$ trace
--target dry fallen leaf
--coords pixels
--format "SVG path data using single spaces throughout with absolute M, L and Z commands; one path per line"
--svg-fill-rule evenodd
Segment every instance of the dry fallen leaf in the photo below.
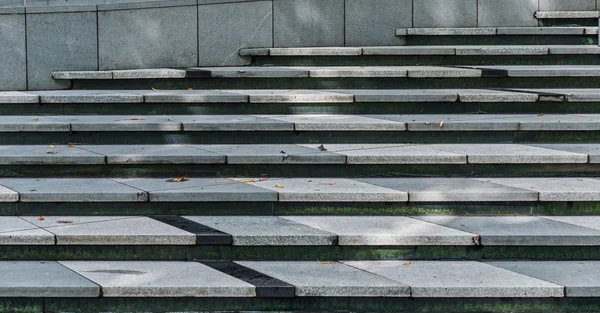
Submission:
M 585 116 L 583 114 L 579 114 L 580 118 L 581 117 Z
M 320 185 L 335 185 L 336 184 L 335 180 L 334 182 L 320 183 Z
M 153 87 L 150 88 L 154 91 L 159 90 Z
M 259 181 L 267 181 L 270 179 L 268 178 L 260 178 Z
M 442 120 L 439 125 L 440 125 L 440 128 L 443 128 L 444 122 L 444 120 Z
M 275 187 L 278 188 L 283 188 L 285 187 L 280 184 L 276 184 Z
M 66 224 L 74 223 L 72 222 L 74 221 L 64 220 L 61 220 L 57 221 L 57 223 Z
M 538 116 L 543 117 L 544 115 L 544 113 L 540 113 L 539 115 L 538 113 Z
M 408 266 L 406 265 L 410 265 L 413 263 L 409 261 L 407 262 L 406 262 L 402 265 Z
M 189 88 L 186 90 L 195 90 L 193 88 Z
M 49 145 L 49 147 L 53 149 L 57 147 L 53 145 Z
M 336 262 L 332 261 L 322 261 L 319 263 L 324 264 L 333 264 Z
M 316 148 L 319 149 L 321 151 L 327 151 L 327 150 L 322 143 L 321 145 Z
M 255 182 L 255 179 L 254 178 L 250 178 L 248 179 L 243 179 L 242 182 L 250 183 Z
M 45 217 L 43 216 L 39 216 L 39 220 L 41 221 L 45 219 Z
M 141 120 L 138 118 L 132 118 L 129 120 Z
M 68 148 L 79 148 L 79 146 L 77 146 L 69 144 L 67 147 Z
M 184 176 L 179 177 L 171 179 L 172 180 L 168 180 L 168 182 L 183 182 L 189 180 L 186 178 L 188 177 L 184 175 Z

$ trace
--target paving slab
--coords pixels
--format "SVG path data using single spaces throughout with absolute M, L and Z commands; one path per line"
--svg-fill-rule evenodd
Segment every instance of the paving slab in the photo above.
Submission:
M 307 47 L 305 48 L 273 48 L 269 49 L 269 54 L 272 56 L 354 56 L 362 54 L 362 49 L 357 47 Z
M 337 238 L 335 234 L 283 218 L 274 216 L 183 216 L 185 218 L 232 235 L 233 237 L 233 245 L 240 246 L 332 246 Z
M 251 144 L 247 145 L 189 145 L 192 147 L 212 152 L 221 155 L 225 155 L 228 164 L 303 164 L 346 164 L 346 158 L 343 154 L 339 154 L 328 151 L 320 151 L 315 144 L 314 147 L 305 147 L 300 145 L 290 144 L 261 144 L 257 145 Z
M 7 92 L 0 92 L 0 103 L 5 104 L 10 104 L 31 103 L 39 103 L 40 101 L 39 96 L 35 94 L 26 93 L 24 92 L 11 91 Z
M 481 181 L 468 178 L 363 178 L 358 180 L 366 183 L 397 190 L 408 191 L 410 202 L 460 202 L 517 201 L 538 201 L 538 193 L 534 191 Z
M 33 224 L 26 221 L 18 217 L 8 216 L 0 217 L 0 245 L 55 245 L 55 239 L 53 234 L 37 227 Z
M 233 179 L 219 178 L 190 178 L 180 182 L 172 182 L 172 178 L 134 178 L 130 179 L 113 179 L 117 182 L 143 190 L 148 191 L 150 201 L 157 202 L 202 202 L 209 201 L 216 202 L 220 201 L 229 202 L 266 202 L 277 201 L 277 192 L 272 191 L 252 185 L 241 183 Z
M 239 115 L 174 115 L 163 117 L 169 120 L 182 123 L 184 131 L 294 131 L 294 123 L 274 119 L 267 116 Z
M 600 261 L 521 261 L 517 262 L 511 261 L 497 261 L 495 262 L 488 262 L 488 264 L 517 273 L 559 285 L 564 286 L 566 297 L 596 297 L 600 296 Z
M 539 201 L 596 201 L 600 200 L 600 180 L 588 178 L 550 178 L 485 178 L 477 179 L 479 180 L 512 187 L 526 189 L 539 192 Z
M 250 66 L 244 67 L 208 67 L 188 68 L 188 76 L 192 73 L 197 74 L 203 73 L 214 78 L 305 78 L 309 77 L 309 70 L 303 68 L 267 66 L 262 67 Z
M 327 115 L 305 114 L 296 114 L 294 115 L 258 115 L 261 117 L 268 117 L 286 122 L 293 123 L 296 131 L 402 131 L 406 130 L 405 123 L 373 118 L 365 116 L 355 115 Z
M 472 261 L 414 261 L 408 262 L 400 260 L 398 261 L 344 261 L 345 264 L 403 283 L 411 287 L 411 297 L 436 297 L 461 298 L 474 297 L 481 298 L 485 297 L 492 298 L 527 297 L 564 297 L 563 287 L 558 285 L 502 269 L 483 263 Z
M 298 223 L 303 224 L 338 235 L 338 245 L 360 246 L 399 245 L 406 246 L 429 245 L 449 245 L 466 246 L 478 244 L 477 235 L 437 225 L 406 217 L 396 216 L 286 216 L 282 218 Z
M 408 78 L 457 78 L 478 77 L 482 77 L 482 71 L 477 69 L 460 68 L 448 67 L 424 66 L 407 66 L 408 74 Z
M 95 282 L 102 287 L 103 297 L 255 297 L 255 287 L 252 285 L 222 273 L 198 262 L 160 262 L 138 261 L 62 261 L 60 263 L 80 275 Z
M 176 78 L 182 79 L 186 77 L 186 71 L 178 69 L 158 68 L 156 69 L 143 69 L 121 70 L 116 70 L 112 71 L 113 75 L 113 79 L 178 79 Z
M 161 116 L 151 116 L 103 115 L 90 115 L 72 116 L 49 116 L 49 118 L 63 122 L 70 123 L 72 131 L 96 131 L 100 132 L 113 131 L 131 131 L 142 132 L 146 131 L 150 132 L 181 131 L 181 123 L 177 122 L 171 121 Z
M 406 202 L 408 198 L 407 192 L 380 187 L 370 184 L 348 179 L 340 178 L 273 178 L 265 181 L 255 180 L 246 184 L 259 187 L 278 192 L 279 196 L 279 201 L 286 202 L 293 202 L 297 201 L 308 202 Z M 241 182 L 245 179 L 239 179 Z
M 355 102 L 417 102 L 456 102 L 458 98 L 457 94 L 454 90 L 418 89 L 407 89 L 403 90 L 393 89 L 379 89 L 375 90 L 371 89 L 357 89 L 353 90 L 330 90 L 339 93 L 350 94 L 354 95 Z
M 269 48 L 241 48 L 238 54 L 241 56 L 268 56 L 269 54 Z
M 12 145 L 10 146 L 0 146 L 0 164 L 5 165 L 47 164 L 50 165 L 82 165 L 105 164 L 105 156 L 82 149 L 77 146 L 57 145 L 26 145 L 20 146 Z
M 600 230 L 600 216 L 539 216 L 543 218 L 563 223 L 575 225 L 592 229 L 596 230 Z
M 456 55 L 547 55 L 549 52 L 549 48 L 546 46 L 526 46 L 515 45 L 511 46 L 456 46 Z
M 91 281 L 85 278 L 56 262 L 48 261 L 2 261 L 0 264 L 0 274 L 3 278 L 0 282 L 0 296 L 5 297 L 100 297 L 100 287 Z
M 511 117 L 497 114 L 424 114 L 422 115 L 366 115 L 374 118 L 383 119 L 401 122 L 405 122 L 409 131 L 517 131 L 519 128 L 519 119 L 511 120 L 507 120 L 503 117 Z
M 499 70 L 503 70 L 507 72 L 508 77 L 593 77 L 600 76 L 600 66 L 592 65 L 541 65 L 497 65 L 492 66 L 474 66 L 474 68 Z
M 550 54 L 560 54 L 558 55 L 571 54 L 575 55 L 584 54 L 600 54 L 600 47 L 596 46 L 586 45 L 565 45 L 563 46 L 551 46 L 549 50 Z M 586 35 L 594 35 L 593 30 L 586 30 Z M 595 31 L 597 36 L 597 28 Z
M 303 297 L 406 297 L 410 296 L 409 286 L 339 263 L 333 262 L 263 261 L 258 262 L 244 261 L 236 261 L 239 264 L 296 286 L 296 296 Z
M 0 202 L 15 202 L 19 201 L 19 193 L 6 187 L 1 185 L 1 182 L 0 184 Z
M 95 79 L 113 79 L 113 71 L 55 71 L 51 72 L 52 78 L 59 80 L 75 80 L 84 79 L 88 80 Z
M 346 156 L 347 164 L 467 164 L 467 158 L 465 154 L 459 153 L 446 152 L 436 149 L 431 149 L 425 145 L 389 145 L 367 144 L 358 145 L 354 144 L 323 144 L 328 150 Z
M 592 10 L 588 11 L 571 11 L 565 10 L 563 11 L 559 10 L 555 11 L 545 10 L 540 10 L 535 13 L 536 18 L 541 19 L 578 19 L 593 18 L 597 18 L 600 16 L 600 12 Z
M 315 90 L 288 90 L 282 89 L 278 90 L 272 89 L 274 90 L 230 90 L 227 92 L 231 92 L 249 96 L 250 103 L 351 103 L 355 100 L 352 95 Z
M 433 150 L 440 150 L 455 153 L 467 154 L 468 163 L 475 164 L 541 164 L 556 163 L 561 164 L 584 163 L 588 163 L 588 158 L 587 154 L 578 153 L 548 149 L 516 144 L 433 144 L 426 147 Z
M 497 27 L 497 35 L 583 35 L 586 27 L 562 27 L 556 26 L 558 27 Z
M 334 67 L 296 67 L 294 68 L 309 70 L 309 77 L 336 78 L 355 78 L 378 77 L 407 77 L 407 70 L 401 66 L 361 66 L 363 67 L 355 66 L 338 66 Z
M 115 216 L 108 217 L 92 216 L 47 216 L 41 222 L 38 216 L 32 217 L 23 217 L 23 219 L 37 225 L 52 234 L 56 235 L 56 244 L 61 245 L 194 245 L 196 241 L 196 235 L 147 217 L 137 217 Z
M 406 34 L 410 36 L 485 36 L 496 35 L 497 31 L 497 28 L 406 28 Z
M 588 88 L 584 88 L 580 89 L 521 89 L 529 92 L 540 92 L 553 93 L 558 94 L 565 95 L 568 102 L 596 102 L 600 101 L 600 89 Z
M 68 123 L 41 116 L 0 116 L 0 131 L 3 132 L 70 132 L 70 124 Z
M 143 95 L 146 103 L 244 103 L 248 102 L 248 96 L 228 92 L 220 90 L 156 90 L 154 91 L 135 91 Z
M 581 131 L 600 130 L 600 115 L 594 114 L 546 114 L 542 113 L 531 115 L 510 115 L 499 117 L 498 121 L 509 122 L 518 122 L 519 126 L 519 130 L 524 131 Z
M 60 90 L 58 91 L 49 91 L 29 92 L 39 95 L 41 103 L 143 103 L 143 96 L 132 92 L 107 90 Z
M 588 163 L 600 163 L 600 144 L 580 144 L 574 143 L 576 144 L 530 144 L 528 145 L 548 149 L 552 149 L 562 151 L 566 151 L 576 153 L 584 154 L 588 155 Z
M 455 48 L 451 46 L 386 46 L 378 46 L 376 47 L 362 47 L 363 55 L 456 55 Z
M 461 103 L 462 102 L 494 102 L 538 102 L 538 95 L 533 93 L 514 92 L 497 90 L 473 89 L 466 89 L 462 90 L 460 88 L 457 92 Z
M 574 225 L 566 224 L 538 217 L 526 216 L 472 216 L 468 217 L 452 216 L 420 216 L 415 218 L 459 230 L 478 234 L 482 245 L 497 246 L 586 246 L 595 245 L 599 239 L 600 231 Z
M 81 149 L 93 152 L 106 157 L 106 164 L 225 164 L 226 158 L 224 155 L 204 150 L 183 145 L 81 145 Z M 2 150 L 0 146 L 0 162 L 2 159 Z
M 13 190 L 19 192 L 19 200 L 22 202 L 142 202 L 147 201 L 148 195 L 141 190 L 129 187 L 104 178 L 1 178 L 0 184 Z

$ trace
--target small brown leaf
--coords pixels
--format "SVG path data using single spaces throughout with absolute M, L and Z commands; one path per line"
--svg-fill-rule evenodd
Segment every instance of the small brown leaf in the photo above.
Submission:
M 320 264 L 333 264 L 336 262 L 332 261 L 321 261 Z
M 255 179 L 254 178 L 250 178 L 248 179 L 243 179 L 242 182 L 250 183 L 255 182 Z
M 49 145 L 49 147 L 53 149 L 57 147 L 53 145 Z
M 186 90 L 195 90 L 193 88 L 189 88 Z
M 585 116 L 583 114 L 579 114 L 580 118 L 581 117 Z
M 153 87 L 150 88 L 154 91 L 159 90 Z
M 184 175 L 184 176 L 179 177 L 171 179 L 172 180 L 168 180 L 168 182 L 183 182 L 189 180 L 186 178 L 188 177 Z
M 443 128 L 444 122 L 444 120 L 442 120 L 439 125 L 440 125 L 440 128 Z
M 39 216 L 39 220 L 41 221 L 46 219 L 45 218 L 44 216 Z
M 544 115 L 544 113 L 540 113 L 539 115 L 538 113 L 538 116 L 543 117 Z
M 140 118 L 130 118 L 130 120 L 140 120 Z
M 321 151 L 327 151 L 327 150 L 324 146 L 323 144 L 320 145 L 316 148 L 319 149 Z
M 258 180 L 262 182 L 263 181 L 267 181 L 270 179 L 268 178 L 261 178 Z
M 275 187 L 278 188 L 283 188 L 285 187 L 280 184 L 276 184 Z
M 77 146 L 69 144 L 67 147 L 68 148 L 72 148 L 70 149 L 75 148 L 79 148 L 79 146 Z
M 69 224 L 73 223 L 73 221 L 65 220 L 60 220 L 56 222 L 58 223 L 65 224 Z
M 410 261 L 405 262 L 403 265 L 406 266 L 410 265 L 413 263 Z

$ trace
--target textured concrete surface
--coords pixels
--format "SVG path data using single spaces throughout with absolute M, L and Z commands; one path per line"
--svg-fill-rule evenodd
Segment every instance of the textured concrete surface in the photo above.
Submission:
M 0 131 L 5 132 L 70 132 L 70 124 L 41 116 L 0 116 Z
M 26 41 L 25 14 L 9 14 L 0 16 L 0 42 L 3 42 L 0 46 L 0 53 L 3 57 L 0 60 L 0 68 L 2 68 L 2 79 L 0 79 L 0 90 L 27 90 L 26 51 Z
M 477 27 L 477 0 L 422 0 L 420 1 L 414 1 L 413 12 L 413 27 L 431 28 L 436 27 Z
M 372 118 L 366 116 L 352 115 L 327 115 L 305 114 L 296 114 L 294 115 L 259 115 L 262 117 L 269 117 L 278 120 L 293 123 L 296 131 L 402 131 L 406 130 L 405 123 L 401 123 L 387 120 Z
M 524 145 L 512 144 L 434 144 L 426 146 L 431 149 L 437 149 L 454 153 L 459 153 L 466 154 L 468 159 L 468 163 L 478 164 L 523 164 L 556 163 L 560 164 L 581 163 L 587 163 L 588 159 L 587 155 L 583 154 L 528 146 Z
M 106 163 L 109 164 L 223 164 L 227 161 L 224 155 L 204 150 L 182 145 L 88 145 L 81 145 L 81 149 L 89 151 L 106 156 Z M 2 150 L 0 147 L 0 161 L 2 154 Z
M 545 178 L 537 178 L 530 177 L 526 178 L 481 178 L 477 180 L 508 186 L 539 192 L 539 201 L 596 201 L 600 200 L 600 180 L 588 178 L 555 178 L 551 177 Z
M 517 131 L 519 128 L 519 121 L 528 117 L 518 117 L 513 120 L 502 118 L 507 116 L 499 114 L 425 114 L 423 115 L 368 115 L 371 117 L 407 123 L 407 127 L 409 131 Z
M 143 102 L 143 96 L 130 91 L 91 90 L 67 90 L 63 91 L 29 92 L 40 96 L 40 102 L 43 103 L 139 103 Z
M 538 0 L 478 0 L 478 26 L 484 27 L 495 26 L 508 26 L 512 27 L 525 26 L 537 26 L 538 22 L 534 15 L 539 7 Z
M 248 95 L 250 103 L 329 103 L 333 102 L 342 103 L 352 103 L 354 100 L 352 95 L 316 90 L 228 90 L 231 92 Z
M 174 115 L 165 117 L 172 121 L 181 122 L 183 126 L 184 131 L 294 131 L 294 124 L 292 123 L 266 117 L 247 115 Z
M 411 27 L 413 22 L 412 13 L 412 0 L 345 0 L 345 46 L 376 45 L 383 45 L 388 46 L 401 45 L 405 43 L 403 39 L 396 36 L 392 30 L 398 27 Z
M 380 90 L 366 89 L 362 90 L 357 89 L 353 90 L 335 90 L 335 92 L 352 94 L 355 98 L 355 102 L 434 102 L 454 102 L 458 99 L 456 91 L 451 90 L 422 89 L 392 90 L 389 89 L 385 90 Z
M 177 122 L 171 121 L 161 116 L 138 116 L 116 115 L 63 115 L 61 116 L 48 116 L 51 118 L 63 122 L 70 123 L 72 131 L 97 131 L 101 132 L 112 131 L 132 131 L 139 132 L 148 131 L 150 132 L 155 131 L 159 132 L 170 131 L 181 131 L 181 123 Z
M 0 218 L 0 245 L 54 245 L 55 241 L 53 234 L 39 228 L 33 224 L 18 217 L 6 216 Z
M 145 102 L 150 103 L 244 103 L 248 102 L 248 96 L 214 90 L 158 90 L 156 91 L 137 91 L 135 92 L 143 94 Z
M 588 155 L 589 163 L 600 163 L 600 144 L 578 144 L 531 144 L 530 145 L 546 149 L 552 149 L 562 151 L 566 151 L 576 153 L 584 154 Z
M 346 164 L 346 157 L 342 154 L 333 153 L 328 151 L 321 151 L 315 147 L 310 148 L 292 144 L 267 144 L 265 145 L 195 145 L 189 146 L 227 156 L 227 164 L 282 164 L 286 163 L 299 164 Z
M 354 144 L 324 144 L 328 150 L 346 156 L 348 164 L 466 164 L 467 158 L 465 154 L 458 153 L 446 152 L 436 149 L 431 149 L 424 145 L 393 145 L 385 146 L 374 144 L 364 144 L 359 146 Z
M 80 165 L 105 164 L 105 159 L 103 155 L 84 150 L 75 146 L 56 145 L 25 145 L 21 146 L 12 145 L 8 146 L 0 146 L 0 165 L 20 165 L 31 164 Z

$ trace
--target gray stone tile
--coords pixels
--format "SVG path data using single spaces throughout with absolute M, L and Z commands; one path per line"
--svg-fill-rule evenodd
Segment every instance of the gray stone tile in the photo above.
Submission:
M 142 202 L 147 201 L 148 197 L 146 193 L 140 190 L 129 187 L 104 178 L 1 178 L 0 184 L 13 190 L 19 193 L 21 202 Z
M 413 12 L 413 27 L 427 28 L 444 27 L 477 27 L 477 0 L 422 0 L 420 1 L 414 1 Z
M 113 216 L 109 217 L 93 216 L 47 216 L 41 222 L 38 217 L 24 217 L 22 218 L 41 227 L 46 231 L 56 235 L 56 244 L 61 245 L 196 245 L 196 235 L 147 217 L 135 217 Z
M 558 18 L 567 19 L 577 19 L 594 18 L 598 18 L 600 15 L 600 11 L 539 11 L 534 15 L 539 19 L 560 19 Z
M 173 91 L 165 90 L 159 91 L 144 91 L 146 92 L 137 91 L 137 93 L 143 94 L 146 103 L 151 103 L 244 103 L 248 102 L 248 97 L 244 95 L 214 90 L 177 90 Z
M 214 66 L 241 65 L 250 64 L 251 59 L 247 57 L 242 57 L 238 52 L 241 48 L 263 47 L 273 47 L 272 1 L 255 1 L 249 2 L 228 3 L 198 6 L 199 65 Z
M 572 0 L 568 1 L 558 0 L 539 0 L 539 11 L 552 11 L 571 10 L 575 11 L 596 10 L 596 4 L 595 0 Z
M 492 36 L 497 34 L 497 28 L 409 28 L 406 29 L 407 35 L 412 36 Z
M 407 66 L 408 74 L 408 78 L 451 78 L 474 77 L 481 77 L 482 74 L 480 70 L 464 68 L 438 67 L 439 66 Z
M 538 22 L 534 15 L 538 9 L 538 0 L 478 0 L 478 26 L 484 27 L 505 26 L 513 27 L 526 26 L 537 26 Z
M 500 35 L 583 35 L 586 27 L 556 27 L 501 27 L 497 28 L 497 34 Z
M 535 92 L 545 92 L 565 95 L 568 102 L 595 102 L 600 101 L 600 89 L 595 89 L 591 88 L 589 89 L 525 89 L 526 91 Z M 600 117 L 599 115 L 593 114 L 585 114 L 588 116 L 596 117 Z
M 423 145 L 389 145 L 367 144 L 355 145 L 357 144 L 324 144 L 328 151 L 337 153 L 346 156 L 348 164 L 467 164 L 467 158 L 465 154 L 461 153 L 444 152 L 437 149 L 431 149 L 427 146 Z
M 180 69 L 158 68 L 153 69 L 142 69 L 120 70 L 116 70 L 112 71 L 113 79 L 182 79 L 186 77 L 186 71 Z
M 18 217 L 8 216 L 0 217 L 0 245 L 55 245 L 55 240 L 53 234 L 39 228 L 33 224 L 26 221 Z
M 48 261 L 2 261 L 0 264 L 0 274 L 3 278 L 0 282 L 0 293 L 4 297 L 100 297 L 100 287 L 91 281 L 85 278 L 56 262 Z
M 241 56 L 247 56 L 245 57 L 252 56 L 268 56 L 270 48 L 243 48 L 239 50 L 238 54 Z
M 398 216 L 285 216 L 286 219 L 320 229 L 338 235 L 338 245 L 369 245 L 373 246 L 382 245 L 401 245 L 405 246 L 422 245 L 451 245 L 468 246 L 478 242 L 475 234 L 459 231 L 414 219 Z
M 358 180 L 366 183 L 393 189 L 405 191 L 409 193 L 410 202 L 457 202 L 477 201 L 481 202 L 494 201 L 538 201 L 538 192 L 532 191 L 519 188 L 515 188 L 468 178 L 364 178 Z
M 286 202 L 302 201 L 305 202 L 404 202 L 408 200 L 408 196 L 406 192 L 380 187 L 350 179 L 338 178 L 277 178 L 264 181 L 257 181 L 246 183 L 246 184 L 259 187 L 278 192 L 279 194 L 279 201 Z
M 517 262 L 511 261 L 496 261 L 494 262 L 488 262 L 488 264 L 517 273 L 559 285 L 565 286 L 565 297 L 598 297 L 600 294 L 600 282 L 598 278 L 600 275 L 600 262 L 596 261 L 521 261 Z
M 59 80 L 68 80 L 89 79 L 113 79 L 113 71 L 54 71 L 50 73 L 54 79 Z
M 549 54 L 549 48 L 546 46 L 524 45 L 502 46 L 498 46 L 493 45 L 489 46 L 456 46 L 456 55 L 545 55 Z M 501 0 L 493 0 L 496 1 L 503 1 Z
M 273 48 L 269 49 L 269 54 L 272 56 L 339 56 L 358 55 L 362 55 L 362 49 L 357 47 L 307 47 L 303 48 Z
M 97 131 L 101 132 L 108 131 L 135 131 L 139 132 L 148 131 L 181 131 L 181 123 L 168 120 L 161 116 L 157 117 L 153 116 L 120 116 L 102 115 L 98 116 L 90 115 L 83 115 L 81 116 L 49 116 L 53 119 L 65 122 L 70 123 L 72 131 Z
M 296 286 L 296 296 L 303 297 L 410 297 L 409 287 L 394 281 L 339 263 L 328 262 L 268 261 L 255 262 L 247 261 L 238 261 L 237 263 Z
M 406 41 L 396 36 L 391 30 L 400 27 L 411 27 L 413 22 L 412 17 L 412 0 L 345 0 L 345 46 L 381 45 L 389 46 L 402 45 Z
M 12 91 L 7 92 L 0 92 L 0 104 L 13 104 L 18 103 L 16 104 L 27 103 L 39 103 L 40 101 L 39 96 L 34 94 Z
M 588 155 L 577 153 L 548 149 L 516 144 L 433 144 L 427 146 L 428 148 L 456 153 L 466 154 L 468 159 L 468 163 L 475 164 L 542 164 L 556 163 L 560 164 L 581 163 L 588 163 Z
M 220 78 L 299 78 L 305 78 L 309 76 L 309 72 L 308 69 L 289 67 L 263 66 L 265 67 L 210 67 L 190 68 L 190 70 L 196 70 L 210 72 L 211 77 Z
M 3 57 L 0 60 L 0 68 L 2 68 L 2 73 L 0 76 L 0 90 L 27 90 L 26 49 L 26 41 L 25 18 L 25 14 L 11 14 L 9 15 L 0 15 L 0 42 L 3 42 L 0 46 L 0 53 Z
M 120 69 L 166 67 L 186 67 L 198 65 L 198 17 L 196 8 L 192 6 L 181 6 L 179 7 L 171 7 L 107 11 L 98 11 L 99 70 Z
M 71 82 L 54 80 L 51 75 L 51 71 L 64 70 L 84 70 L 89 71 L 98 70 L 97 12 L 92 12 L 63 13 L 27 14 L 27 63 L 28 89 L 33 90 L 56 89 L 67 89 Z
M 344 66 L 326 67 L 320 66 L 322 67 L 294 67 L 298 69 L 308 69 L 310 77 L 335 78 L 355 78 L 378 77 L 407 77 L 407 70 L 401 66 L 366 66 L 362 67 L 354 66 Z
M 0 202 L 15 202 L 19 201 L 19 193 L 4 186 L 0 183 Z
M 537 102 L 538 98 L 538 95 L 533 93 L 513 92 L 497 90 L 473 89 L 466 89 L 462 90 L 458 89 L 458 95 L 461 102 Z
M 600 216 L 539 216 L 543 218 L 563 223 L 575 225 L 592 229 L 596 230 L 600 230 Z
M 578 144 L 529 144 L 532 146 L 538 147 L 546 149 L 552 149 L 562 151 L 566 151 L 575 153 L 579 153 L 588 155 L 588 163 L 600 163 L 600 144 Z
M 377 46 L 375 47 L 362 47 L 363 55 L 455 55 L 455 48 L 452 46 Z
M 365 89 L 363 90 L 357 89 L 355 90 L 335 90 L 335 92 L 342 93 L 353 94 L 356 102 L 435 102 L 454 102 L 458 99 L 457 92 L 450 90 L 422 89 L 408 89 L 404 90 L 398 89 L 399 90 L 382 89 L 378 90 L 370 89 Z
M 274 47 L 293 47 L 344 46 L 344 31 L 345 25 L 344 6 L 344 0 L 279 0 L 273 2 L 273 29 Z
M 135 1 L 129 2 L 114 2 L 103 4 L 98 5 L 98 11 L 115 10 L 143 9 L 152 8 L 172 7 L 183 6 L 193 6 L 197 4 L 197 0 L 180 0 L 146 1 Z
M 290 144 L 244 144 L 237 145 L 233 144 L 231 145 L 193 145 L 192 147 L 213 152 L 217 154 L 226 156 L 228 164 L 346 164 L 346 157 L 342 154 L 333 153 L 328 151 L 321 151 L 315 147 L 305 147 L 300 145 Z
M 80 148 L 86 150 L 102 155 L 106 156 L 106 163 L 109 164 L 224 164 L 226 160 L 224 155 L 211 152 L 182 145 L 84 145 Z M 0 158 L 3 152 L 0 148 Z
M 183 123 L 183 131 L 294 131 L 294 123 L 273 119 L 265 116 L 239 115 L 179 115 L 175 116 L 165 116 L 169 120 Z
M 576 114 L 564 115 L 548 114 L 529 116 L 527 119 L 517 118 L 520 119 L 519 124 L 519 130 L 526 131 L 577 131 L 596 130 L 600 129 L 600 115 L 592 114 L 581 114 L 583 115 Z M 509 118 L 505 120 L 513 120 Z
M 550 54 L 573 54 L 577 55 L 582 54 L 600 54 L 600 47 L 596 46 L 584 45 L 565 45 L 563 46 L 550 46 L 549 51 Z M 594 34 L 593 32 L 586 29 L 586 34 L 590 35 Z M 595 35 L 597 35 L 597 27 L 595 30 Z
M 369 115 L 372 117 L 407 123 L 407 127 L 409 131 L 496 131 L 516 131 L 520 128 L 518 120 L 503 120 L 504 115 L 494 114 L 450 114 L 446 115 L 438 114 L 426 114 L 424 115 Z
M 229 90 L 229 92 L 236 93 L 249 96 L 250 103 L 352 103 L 354 100 L 352 95 L 316 90 L 274 90 Z
M 240 246 L 325 246 L 333 245 L 337 237 L 335 234 L 288 220 L 280 217 L 272 216 L 184 216 L 185 218 L 224 232 L 233 236 L 233 245 Z
M 105 164 L 105 159 L 103 155 L 87 151 L 75 146 L 57 145 L 23 145 L 15 146 L 0 146 L 0 164 L 5 165 L 48 164 L 49 165 L 53 164 L 58 165 L 80 165 Z
M 70 124 L 49 118 L 41 116 L 0 116 L 0 131 L 3 132 L 70 132 Z
M 130 179 L 113 179 L 116 181 L 149 192 L 150 201 L 157 202 L 200 202 L 213 201 L 242 202 L 246 201 L 261 202 L 268 202 L 277 201 L 277 192 L 272 191 L 248 184 L 242 183 L 232 179 L 218 178 L 191 178 L 182 182 L 171 182 L 171 179 L 159 178 L 134 178 Z
M 502 65 L 500 66 L 477 66 L 477 68 L 481 68 L 506 70 L 509 77 L 593 77 L 600 76 L 600 66 L 588 65 L 546 65 L 542 66 L 530 65 Z
M 495 246 L 586 246 L 595 245 L 599 239 L 600 231 L 590 229 L 573 225 L 565 224 L 538 217 L 528 216 L 471 216 L 467 217 L 453 216 L 420 216 L 415 218 L 451 228 L 473 233 L 478 234 L 482 245 Z
M 483 178 L 478 180 L 519 188 L 526 189 L 539 192 L 539 201 L 596 201 L 600 200 L 600 180 L 588 178 L 553 178 Z
M 326 115 L 298 114 L 296 115 L 272 115 L 271 118 L 287 122 L 294 123 L 295 131 L 383 131 L 403 131 L 407 128 L 404 123 L 386 120 L 372 118 L 364 116 L 354 115 Z M 259 115 L 262 117 L 268 117 L 264 115 Z
M 502 298 L 517 297 L 564 297 L 562 286 L 522 275 L 483 263 L 472 261 L 413 261 L 408 264 L 404 261 L 398 261 L 346 261 L 345 264 L 409 285 L 412 297 L 446 297 L 451 298 L 478 297 Z
M 97 12 L 97 6 L 89 3 L 85 4 L 75 5 L 47 5 L 43 2 L 37 1 L 36 5 L 31 5 L 32 1 L 28 2 L 29 6 L 26 7 L 26 11 L 28 14 L 41 13 L 65 13 L 88 12 Z
M 222 273 L 198 262 L 172 262 L 128 261 L 64 261 L 59 262 L 74 271 L 78 274 L 99 284 L 102 288 L 102 297 L 255 297 L 255 287 L 247 283 Z
M 45 91 L 35 92 L 35 94 L 40 96 L 41 103 L 143 103 L 143 96 L 132 92 L 124 91 L 96 90 L 66 90 L 64 91 Z

